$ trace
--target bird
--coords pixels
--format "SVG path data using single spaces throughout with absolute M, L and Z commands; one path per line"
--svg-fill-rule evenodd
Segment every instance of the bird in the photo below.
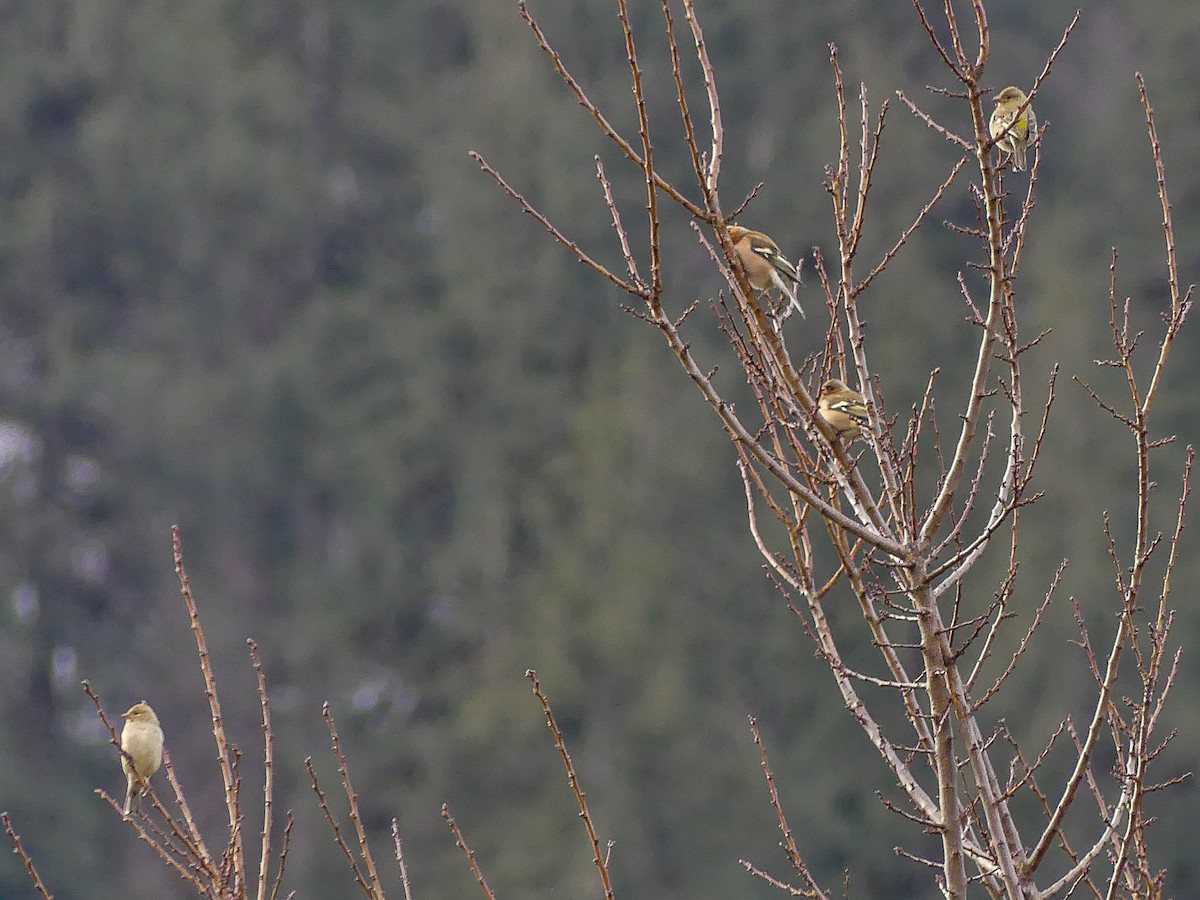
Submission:
M 1024 91 L 1015 86 L 1008 86 L 995 97 L 996 107 L 991 116 L 989 124 L 989 132 L 999 148 L 1012 155 L 1012 164 L 1014 171 L 1023 171 L 1026 167 L 1026 152 L 1028 147 L 1035 142 L 1037 134 L 1037 121 L 1032 106 L 1027 106 L 1018 116 L 1018 111 L 1028 98 Z
M 150 778 L 161 766 L 163 754 L 163 732 L 156 714 L 145 700 L 137 703 L 124 713 L 125 724 L 121 735 L 122 767 L 127 779 L 127 789 L 123 812 L 126 817 L 137 808 L 140 797 L 145 791 Z
M 839 437 L 845 436 L 849 441 L 860 436 L 862 427 L 870 425 L 869 413 L 862 394 L 851 389 L 839 379 L 831 378 L 822 384 L 818 394 L 818 409 L 821 419 L 833 429 Z
M 802 318 L 807 318 L 793 290 L 788 284 L 785 278 L 796 284 L 800 283 L 799 273 L 794 265 L 783 256 L 777 244 L 765 234 L 736 225 L 730 225 L 727 229 L 735 251 L 745 271 L 751 286 L 757 290 L 767 290 L 773 286 L 778 287 L 790 301 Z

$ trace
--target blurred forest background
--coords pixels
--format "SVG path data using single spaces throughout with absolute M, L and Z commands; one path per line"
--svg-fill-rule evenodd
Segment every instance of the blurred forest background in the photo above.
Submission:
M 320 702 L 331 701 L 381 862 L 396 815 L 417 897 L 467 897 L 479 892 L 438 813 L 448 800 L 499 897 L 594 897 L 596 877 L 557 755 L 522 672 L 536 667 L 564 725 L 603 839 L 611 839 L 618 896 L 656 899 L 778 896 L 741 870 L 740 857 L 788 874 L 745 715 L 758 716 L 798 842 L 830 884 L 849 868 L 853 896 L 931 897 L 930 875 L 892 853 L 912 829 L 877 802 L 887 773 L 840 703 L 811 644 L 765 576 L 749 534 L 732 447 L 656 333 L 620 311 L 617 292 L 581 268 L 479 172 L 466 153 L 476 148 L 586 248 L 620 267 L 591 157 L 602 154 L 631 220 L 643 201 L 640 185 L 550 71 L 512 3 L 465 0 L 254 1 L 47 0 L 5 3 L 0 42 L 0 724 L 0 798 L 59 900 L 187 896 L 181 885 L 91 792 L 121 790 L 119 765 L 78 682 L 90 678 L 114 715 L 144 696 L 159 710 L 176 767 L 202 824 L 220 830 L 223 807 L 200 674 L 171 562 L 169 524 L 179 522 L 232 737 L 242 748 L 247 809 L 261 796 L 259 708 L 244 638 L 259 641 L 275 706 L 277 809 L 297 811 L 288 883 L 306 897 L 350 897 L 353 885 L 306 782 L 304 756 L 336 784 Z M 1134 70 L 1144 72 L 1163 139 L 1184 283 L 1196 279 L 1200 230 L 1200 6 L 1190 0 L 1083 0 L 1083 20 L 1036 103 L 1047 128 L 1037 205 L 1016 292 L 1026 338 L 1053 329 L 1024 370 L 1035 401 L 1052 364 L 1119 392 L 1122 383 L 1091 363 L 1109 355 L 1108 248 L 1120 248 L 1119 287 L 1140 327 L 1152 328 L 1166 303 L 1160 215 Z M 966 126 L 961 110 L 922 87 L 949 84 L 910 5 L 889 1 L 699 0 L 725 113 L 724 207 L 766 182 L 743 222 L 770 232 L 793 257 L 816 245 L 835 255 L 822 171 L 837 147 L 827 43 L 838 42 L 851 98 L 862 80 L 876 103 L 900 90 Z M 1033 610 L 1060 558 L 1070 558 L 1062 597 L 998 709 L 1035 750 L 1064 715 L 1085 710 L 1092 695 L 1066 593 L 1107 630 L 1116 608 L 1100 513 L 1119 515 L 1135 488 L 1131 437 L 1064 376 L 1041 469 L 1045 499 L 1027 513 L 1017 609 Z M 973 259 L 971 242 L 937 223 L 973 217 L 963 180 L 860 306 L 890 411 L 906 411 L 938 365 L 943 416 L 966 394 L 956 379 L 975 340 L 953 279 Z M 531 9 L 597 103 L 635 135 L 624 49 L 611 0 L 540 0 Z M 866 256 L 889 245 L 958 157 L 897 103 L 886 131 Z M 1075 7 L 1027 0 L 992 5 L 991 86 L 1030 85 Z M 1193 554 L 1178 572 L 1176 640 L 1188 649 L 1169 714 L 1180 732 L 1158 774 L 1193 769 L 1200 728 L 1197 595 L 1200 572 Z M 1161 527 L 1170 528 L 1184 444 L 1198 435 L 1196 328 L 1177 350 L 1156 425 L 1182 442 L 1160 453 Z M 687 173 L 657 2 L 637 0 L 660 166 Z M 1156 799 L 1158 852 L 1172 896 L 1200 896 L 1192 783 Z M 669 299 L 677 310 L 722 288 L 685 221 L 670 219 L 666 238 Z M 822 346 L 821 304 L 812 278 L 802 294 L 810 319 L 787 326 L 794 358 Z M 706 307 L 688 332 L 704 365 L 730 361 Z M 17 858 L 0 852 L 0 897 L 32 896 Z

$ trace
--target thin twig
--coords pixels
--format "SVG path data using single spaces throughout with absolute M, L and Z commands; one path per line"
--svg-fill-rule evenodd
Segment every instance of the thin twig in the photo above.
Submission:
M 264 738 L 264 805 L 259 874 L 258 881 L 258 900 L 266 900 L 268 869 L 271 852 L 271 837 L 273 818 L 273 789 L 274 785 L 273 748 L 273 730 L 271 724 L 270 708 L 265 677 L 257 644 L 251 639 L 247 639 L 248 644 L 255 673 L 262 717 L 262 727 Z
M 549 702 L 545 694 L 535 671 L 531 669 L 526 671 L 526 678 L 531 682 L 533 692 L 538 700 L 554 738 L 555 745 L 561 756 L 571 789 L 575 795 L 585 829 L 593 850 L 593 860 L 599 874 L 605 900 L 613 900 L 613 890 L 606 855 L 601 853 L 601 847 L 586 800 L 586 795 L 581 787 L 563 736 L 558 726 Z
M 520 193 L 510 186 L 499 173 L 478 152 L 471 150 L 469 155 L 501 188 L 507 194 L 518 203 L 525 212 L 539 222 L 553 238 L 573 253 L 578 260 L 622 290 L 635 296 L 640 296 L 642 292 L 639 287 L 616 276 L 602 264 L 595 260 L 562 233 Z
M 363 877 L 353 853 L 343 835 L 341 829 L 328 804 L 325 794 L 321 788 L 311 757 L 306 757 L 304 763 L 310 778 L 311 785 L 318 798 L 319 804 L 334 835 L 335 842 L 341 850 L 348 861 L 357 883 L 368 897 L 376 898 L 371 888 Z
M 442 817 L 447 823 L 455 839 L 456 845 L 463 851 L 466 856 L 473 874 L 489 900 L 495 900 L 495 896 L 484 877 L 483 873 L 477 863 L 474 852 L 466 842 L 458 825 L 451 813 L 449 806 L 443 802 L 441 810 Z
M 18 855 L 25 867 L 28 874 L 40 896 L 45 900 L 53 900 L 53 897 L 45 886 L 31 858 L 25 850 L 20 837 L 13 827 L 10 815 L 6 810 L 0 814 L 0 819 L 3 823 L 4 829 L 14 847 L 14 853 Z
M 285 826 L 283 832 L 278 868 L 270 896 L 270 900 L 276 900 L 282 885 L 290 844 L 290 839 L 294 823 L 293 811 L 289 809 L 286 814 Z
M 330 736 L 334 753 L 338 763 L 338 769 L 347 799 L 350 816 L 356 832 L 360 855 L 366 867 L 371 886 L 370 895 L 377 900 L 383 900 L 384 895 L 367 839 L 358 804 L 358 796 L 352 785 L 347 760 L 341 748 L 340 738 L 328 701 L 322 704 L 322 716 L 326 723 Z
M 179 525 L 172 525 L 171 531 L 175 569 L 195 640 L 211 716 L 212 727 L 225 793 L 225 800 L 234 866 L 240 884 L 245 884 L 245 867 L 241 833 L 241 814 L 235 791 L 234 777 L 230 749 L 227 739 L 215 680 L 206 641 L 184 564 L 181 531 Z
M 780 830 L 783 836 L 783 847 L 793 867 L 808 887 L 809 891 L 802 895 L 829 900 L 829 895 L 820 888 L 799 851 L 780 801 L 774 777 L 756 720 L 752 715 L 748 720 L 755 745 L 759 752 L 760 764 L 767 782 L 772 807 L 776 814 Z
M 391 827 L 396 853 L 396 857 L 402 880 L 402 884 L 404 892 L 405 900 L 413 900 L 408 873 L 403 853 L 401 839 L 399 833 L 397 820 L 393 817 Z

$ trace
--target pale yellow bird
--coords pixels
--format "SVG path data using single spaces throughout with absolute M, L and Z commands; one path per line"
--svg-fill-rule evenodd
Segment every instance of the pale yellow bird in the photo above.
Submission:
M 121 734 L 122 758 L 122 767 L 127 779 L 127 789 L 123 815 L 128 816 L 135 810 L 151 776 L 160 768 L 162 761 L 164 737 L 158 718 L 147 702 L 141 701 L 124 713 L 125 724 Z
M 834 378 L 823 383 L 818 394 L 818 409 L 820 416 L 839 436 L 852 440 L 860 436 L 862 427 L 870 425 L 869 413 L 862 394 L 851 389 L 841 380 Z
M 794 290 L 784 279 L 798 285 L 800 281 L 799 273 L 794 265 L 783 256 L 777 244 L 765 234 L 735 225 L 729 225 L 728 231 L 736 252 L 751 285 L 757 290 L 768 290 L 773 286 L 779 288 L 802 317 L 806 317 Z
M 1010 154 L 1014 171 L 1025 170 L 1027 150 L 1037 138 L 1037 121 L 1032 106 L 1028 106 L 1018 114 L 1018 110 L 1028 99 L 1026 94 L 1016 86 L 1008 86 L 995 97 L 996 106 L 989 121 L 989 132 L 1000 149 Z

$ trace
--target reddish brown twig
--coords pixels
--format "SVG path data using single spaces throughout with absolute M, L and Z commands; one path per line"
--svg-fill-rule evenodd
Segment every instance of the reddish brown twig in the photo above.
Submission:
M 580 813 L 593 853 L 593 861 L 598 871 L 605 900 L 612 900 L 613 892 L 606 854 L 601 854 L 601 847 L 586 800 L 586 796 L 580 784 L 562 733 L 558 726 L 548 699 L 542 689 L 535 670 L 526 670 L 526 678 L 531 682 L 533 692 L 538 700 L 554 738 L 556 748 L 560 754 L 572 790 L 576 798 Z
M 24 848 L 19 835 L 14 829 L 9 812 L 0 812 L 0 819 L 3 823 L 4 829 L 13 845 L 14 851 L 21 860 L 40 897 L 44 900 L 54 900 L 52 896 L 44 884 L 31 858 Z
M 405 900 L 413 900 L 410 882 L 402 848 L 401 838 L 400 838 L 397 820 L 393 817 L 391 825 L 396 857 L 401 877 Z
M 495 896 L 488 884 L 476 860 L 474 852 L 466 842 L 458 825 L 451 813 L 448 805 L 444 803 L 441 809 L 442 817 L 447 823 L 455 839 L 456 844 L 465 854 L 472 872 L 489 900 L 495 900 Z
M 181 530 L 178 525 L 173 525 L 171 529 L 175 569 L 195 640 L 211 716 L 213 734 L 217 749 L 218 762 L 225 790 L 225 798 L 234 870 L 240 884 L 245 884 L 245 871 L 240 812 L 236 790 L 230 749 L 227 739 L 216 682 L 206 641 L 184 563 Z

